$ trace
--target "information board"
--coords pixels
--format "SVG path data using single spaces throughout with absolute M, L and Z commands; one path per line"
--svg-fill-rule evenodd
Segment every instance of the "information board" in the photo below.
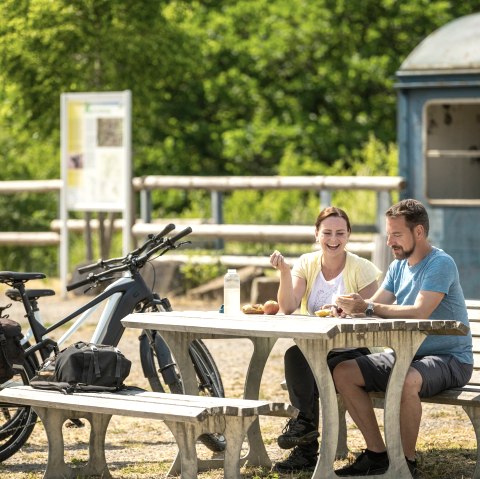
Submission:
M 63 184 L 61 199 L 61 217 L 62 221 L 61 244 L 61 268 L 62 283 L 66 281 L 68 265 L 68 220 L 70 211 L 101 212 L 121 212 L 123 219 L 123 251 L 125 255 L 130 250 L 131 242 L 132 208 L 131 122 L 131 91 L 119 92 L 65 93 L 61 95 L 61 168 Z

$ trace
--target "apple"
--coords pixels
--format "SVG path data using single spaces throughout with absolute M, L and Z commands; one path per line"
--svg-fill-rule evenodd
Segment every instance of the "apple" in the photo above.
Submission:
M 272 300 L 269 300 L 264 303 L 263 308 L 264 314 L 270 315 L 274 315 L 278 313 L 279 309 L 279 305 L 276 301 Z

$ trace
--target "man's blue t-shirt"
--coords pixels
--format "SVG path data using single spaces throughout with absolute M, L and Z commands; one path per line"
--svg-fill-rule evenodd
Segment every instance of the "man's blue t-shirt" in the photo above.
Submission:
M 391 292 L 395 295 L 397 305 L 413 305 L 420 290 L 443 293 L 444 297 L 438 306 L 432 313 L 429 319 L 452 319 L 460 321 L 469 326 L 468 318 L 464 296 L 460 283 L 458 271 L 454 260 L 447 254 L 443 250 L 433 247 L 432 251 L 423 260 L 412 267 L 408 266 L 408 260 L 394 260 L 391 264 L 382 285 L 384 289 Z M 434 355 L 451 354 L 463 363 L 473 364 L 472 339 L 470 331 L 467 336 L 441 335 L 428 335 L 418 350 L 416 355 Z

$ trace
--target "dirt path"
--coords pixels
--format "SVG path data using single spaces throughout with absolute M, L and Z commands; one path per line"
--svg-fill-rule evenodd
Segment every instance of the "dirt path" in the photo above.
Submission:
M 176 446 L 172 436 L 162 422 L 113 416 L 107 435 L 107 460 L 114 478 L 137 479 L 152 479 L 164 476 L 176 454 Z M 467 479 L 472 477 L 475 454 L 475 438 L 469 420 L 461 409 L 426 405 L 418 445 L 420 458 L 424 472 L 421 477 L 431 479 Z M 252 351 L 251 343 L 246 340 L 211 340 L 205 341 L 217 364 L 228 396 L 241 397 L 243 390 L 243 385 L 249 358 Z M 47 458 L 47 443 L 43 426 L 38 422 L 30 439 L 20 452 L 0 464 L 0 479 L 38 479 L 42 477 Z M 288 340 L 279 340 L 268 361 L 261 387 L 261 397 L 282 401 L 289 401 L 286 392 L 281 389 L 280 384 L 283 379 L 283 352 L 293 343 Z M 132 360 L 132 371 L 126 383 L 148 388 L 141 372 L 138 351 L 137 331 L 127 330 L 119 346 L 126 356 Z M 87 459 L 85 447 L 88 443 L 88 423 L 84 429 L 65 428 L 67 460 L 79 464 Z M 284 419 L 270 418 L 261 421 L 261 428 L 268 452 L 274 462 L 286 455 L 276 444 L 276 438 L 285 423 Z M 42 309 L 44 318 L 58 319 L 86 300 L 72 296 L 67 302 L 57 298 L 50 300 L 45 299 Z M 209 310 L 213 308 L 211 304 L 178 298 L 171 301 L 175 309 L 190 309 Z M 365 446 L 353 422 L 348 421 L 350 449 L 358 452 Z M 269 471 L 247 467 L 244 471 L 247 478 L 276 478 Z M 200 479 L 222 479 L 221 469 L 200 474 Z M 78 332 L 75 339 L 88 339 L 94 326 L 90 325 L 89 330 L 84 333 Z M 209 451 L 199 444 L 198 449 L 202 457 L 210 457 Z M 11 317 L 17 319 L 22 316 L 21 311 L 12 307 Z M 286 477 L 308 478 L 307 474 Z

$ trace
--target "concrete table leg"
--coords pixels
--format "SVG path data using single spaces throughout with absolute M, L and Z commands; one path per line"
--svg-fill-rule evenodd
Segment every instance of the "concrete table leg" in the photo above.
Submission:
M 474 407 L 467 406 L 463 406 L 463 408 L 469 417 L 473 425 L 476 437 L 477 445 L 477 455 L 476 463 L 472 479 L 480 479 L 480 470 L 479 466 L 480 460 L 480 447 L 478 447 L 480 443 L 480 410 Z
M 219 336 L 207 335 L 197 335 L 193 333 L 182 333 L 166 331 L 162 331 L 162 336 L 167 343 L 174 357 L 181 374 L 185 393 L 194 395 L 198 395 L 198 386 L 195 372 L 189 355 L 185 354 L 191 342 L 196 339 L 219 339 Z M 270 353 L 276 342 L 276 338 L 265 338 L 253 337 L 248 339 L 252 341 L 254 348 L 245 379 L 244 398 L 249 399 L 258 399 L 261 381 L 264 369 Z M 249 450 L 246 455 L 241 458 L 242 464 L 248 461 L 249 465 L 271 466 L 271 461 L 268 456 L 261 434 L 259 421 L 257 417 L 248 431 Z M 209 468 L 222 467 L 222 460 L 213 458 L 207 460 L 199 459 L 198 464 L 199 470 L 205 470 Z M 171 468 L 171 473 L 180 471 L 180 460 L 178 454 Z
M 196 442 L 201 430 L 196 424 L 190 423 L 184 423 L 169 421 L 164 421 L 174 436 L 179 449 L 176 460 L 172 465 L 168 474 L 169 475 L 176 475 L 181 472 L 181 479 L 196 479 L 198 472 L 198 466 L 196 448 Z
M 254 348 L 252 356 L 250 360 L 245 382 L 244 399 L 258 399 L 259 395 L 262 376 L 269 356 L 276 342 L 276 338 L 251 338 Z M 271 461 L 266 450 L 264 442 L 261 434 L 259 417 L 257 417 L 248 431 L 248 437 L 249 449 L 244 459 L 248 461 L 249 465 L 255 465 L 271 467 Z

